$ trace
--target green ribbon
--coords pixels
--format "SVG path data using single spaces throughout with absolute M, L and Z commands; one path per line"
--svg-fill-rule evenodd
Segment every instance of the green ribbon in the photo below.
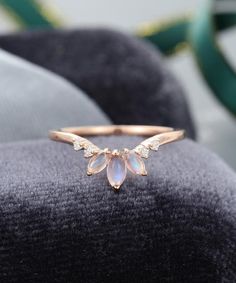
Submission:
M 236 24 L 236 13 L 228 13 L 214 14 L 214 10 L 217 0 L 207 0 L 205 4 L 197 13 L 194 17 L 189 17 L 181 18 L 171 22 L 157 25 L 151 24 L 138 32 L 139 36 L 143 37 L 150 41 L 160 49 L 164 54 L 173 54 L 176 49 L 186 43 L 190 46 L 192 50 L 201 72 L 209 86 L 215 95 L 226 108 L 236 116 L 236 74 L 228 62 L 223 53 L 218 45 L 216 40 L 217 32 L 230 27 Z
M 36 0 L 0 0 L 0 5 L 8 12 L 10 16 L 12 16 L 14 20 L 24 27 L 28 27 L 32 29 L 41 28 L 49 28 L 56 27 L 60 25 L 60 21 L 55 15 L 53 11 L 50 11 L 50 9 L 46 8 Z
M 214 14 L 214 7 L 217 2 L 227 2 L 224 0 L 206 0 L 205 4 L 197 13 L 194 17 L 190 16 L 186 16 L 179 19 L 157 24 L 148 24 L 145 29 L 139 32 L 139 36 L 144 37 L 155 45 L 164 53 L 168 55 L 173 53 L 186 45 L 190 46 L 192 50 L 201 72 L 209 86 L 215 95 L 226 108 L 236 116 L 236 74 L 228 62 L 218 45 L 216 40 L 217 32 L 228 28 L 236 24 L 236 13 L 228 13 Z M 54 15 L 54 14 L 44 7 L 36 0 L 0 0 L 0 4 L 15 17 L 15 19 L 26 27 L 35 28 L 49 28 L 59 26 L 60 22 Z
M 212 12 L 214 7 L 212 0 L 210 0 L 205 7 L 198 12 L 191 26 L 189 38 L 192 48 L 200 69 L 208 84 L 216 96 L 227 108 L 231 112 L 236 115 L 236 74 L 228 62 L 217 43 L 216 39 L 217 27 L 221 26 L 222 27 L 229 24 L 236 24 L 236 14 L 230 14 L 226 17 L 224 16 L 223 18 L 214 16 Z

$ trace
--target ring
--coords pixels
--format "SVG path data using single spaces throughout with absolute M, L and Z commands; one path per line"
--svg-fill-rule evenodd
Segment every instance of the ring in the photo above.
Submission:
M 97 126 L 75 127 L 63 128 L 59 130 L 53 130 L 49 132 L 49 136 L 52 140 L 69 143 L 73 145 L 75 151 L 84 150 L 84 158 L 90 158 L 87 169 L 87 175 L 90 176 L 98 173 L 107 167 L 107 177 L 110 184 L 117 191 L 123 183 L 126 177 L 127 169 L 134 174 L 143 176 L 147 176 L 147 173 L 143 159 L 148 159 L 150 151 L 157 151 L 160 146 L 172 142 L 180 140 L 184 138 L 184 130 L 175 130 L 174 128 L 158 126 L 128 125 L 113 125 L 111 126 Z M 97 136 L 100 135 L 119 135 L 142 136 L 150 136 L 132 149 L 125 148 L 121 149 L 114 149 L 112 150 L 108 148 L 101 149 L 83 136 Z

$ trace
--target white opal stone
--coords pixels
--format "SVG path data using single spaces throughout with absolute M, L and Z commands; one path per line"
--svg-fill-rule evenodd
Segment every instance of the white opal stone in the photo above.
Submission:
M 128 168 L 131 172 L 135 174 L 144 176 L 147 175 L 146 168 L 145 170 L 145 165 L 143 161 L 139 155 L 133 151 L 130 151 L 126 156 L 126 164 Z
M 102 152 L 102 153 L 97 154 L 92 157 L 89 162 L 87 172 L 88 175 L 96 174 L 102 171 L 106 166 L 108 162 L 108 158 L 106 154 Z
M 116 188 L 114 189 L 119 189 L 120 187 L 124 181 L 125 180 L 127 171 L 125 162 L 123 158 L 119 156 L 113 156 L 110 161 L 107 168 L 107 174 L 108 180 L 112 187 Z

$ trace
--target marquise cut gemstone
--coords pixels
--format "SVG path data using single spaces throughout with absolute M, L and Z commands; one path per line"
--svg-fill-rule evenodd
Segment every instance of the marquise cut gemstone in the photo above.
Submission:
M 147 175 L 146 168 L 145 170 L 145 165 L 143 161 L 139 155 L 133 151 L 131 151 L 127 154 L 126 159 L 126 164 L 128 168 L 131 172 L 135 174 L 144 176 Z
M 107 167 L 107 174 L 108 180 L 112 187 L 116 188 L 114 189 L 119 189 L 119 188 L 125 180 L 127 171 L 125 162 L 123 158 L 118 156 L 113 156 L 109 162 L 108 166 Z
M 90 159 L 90 160 L 88 164 L 87 173 L 89 175 L 96 174 L 102 171 L 106 166 L 108 162 L 108 158 L 106 154 L 104 153 L 100 153 L 95 155 Z

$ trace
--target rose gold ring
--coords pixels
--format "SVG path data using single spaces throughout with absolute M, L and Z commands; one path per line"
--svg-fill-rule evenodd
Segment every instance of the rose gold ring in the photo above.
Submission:
M 146 176 L 147 173 L 143 159 L 147 159 L 150 151 L 157 151 L 160 146 L 172 142 L 180 140 L 184 138 L 184 130 L 176 130 L 170 127 L 154 126 L 132 125 L 114 125 L 110 126 L 95 126 L 77 127 L 63 128 L 57 131 L 49 131 L 49 137 L 53 140 L 73 144 L 75 151 L 84 150 L 84 157 L 90 158 L 87 169 L 87 174 L 88 176 L 96 174 L 100 172 L 107 167 L 107 175 L 109 183 L 114 189 L 118 190 L 124 181 L 128 170 L 137 175 Z M 124 148 L 120 150 L 116 149 L 111 150 L 107 148 L 103 149 L 100 148 L 84 137 L 85 136 L 97 136 L 100 135 L 123 135 L 150 136 L 132 149 Z

